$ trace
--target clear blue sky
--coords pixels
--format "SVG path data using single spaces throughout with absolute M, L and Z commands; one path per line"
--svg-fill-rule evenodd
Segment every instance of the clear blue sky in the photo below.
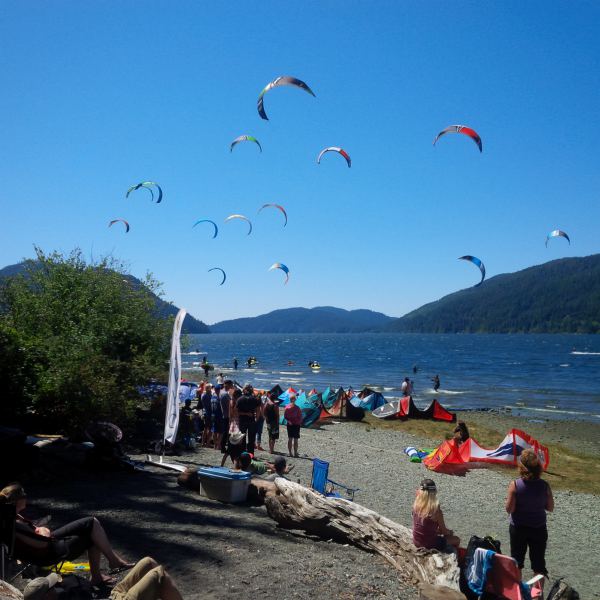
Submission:
M 87 256 L 113 255 L 127 262 L 134 276 L 150 271 L 164 284 L 165 296 L 207 323 L 292 306 L 332 305 L 347 308 L 370 308 L 396 316 L 478 281 L 478 269 L 456 257 L 470 253 L 483 259 L 490 277 L 564 256 L 583 256 L 600 251 L 600 4 L 596 2 L 328 2 L 68 1 L 36 2 L 4 0 L 0 9 L 0 267 L 32 256 L 34 243 L 48 251 L 81 248 Z M 275 89 L 264 98 L 270 121 L 260 120 L 255 105 L 260 90 L 277 75 L 293 75 L 308 82 L 317 98 L 291 88 Z M 483 137 L 484 154 L 465 136 L 447 136 L 432 148 L 435 134 L 449 124 L 469 124 Z M 125 200 L 126 188 L 142 179 L 160 182 L 165 194 L 161 205 L 152 204 L 143 189 Z M 342 158 L 329 153 L 317 166 L 317 152 L 329 145 L 345 147 L 353 159 L 351 170 Z M 245 143 L 229 153 L 229 142 L 241 133 L 257 136 L 265 152 Z M 267 201 L 285 205 L 290 219 L 284 230 L 278 211 L 256 212 Z M 208 229 L 190 227 L 200 217 L 216 220 L 221 234 L 213 241 Z M 572 246 L 560 238 L 544 248 L 545 234 L 557 227 L 570 233 Z M 243 222 L 222 223 L 233 212 L 249 215 L 255 226 L 250 237 Z M 284 273 L 266 271 L 277 260 L 290 266 L 290 283 L 283 287 Z M 131 233 L 106 224 L 119 216 L 131 222 Z M 218 273 L 206 270 L 222 266 L 229 278 L 221 288 Z

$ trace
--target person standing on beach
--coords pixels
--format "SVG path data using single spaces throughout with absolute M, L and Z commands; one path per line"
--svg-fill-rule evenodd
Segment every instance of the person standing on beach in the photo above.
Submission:
M 221 445 L 221 441 L 223 424 L 223 415 L 220 402 L 220 386 L 216 385 L 211 396 L 211 408 L 212 426 L 211 430 L 213 435 L 213 443 L 215 449 L 220 449 Z
M 549 575 L 546 569 L 545 554 L 548 536 L 546 521 L 546 512 L 554 511 L 554 501 L 552 491 L 549 484 L 541 478 L 542 467 L 538 457 L 532 449 L 524 449 L 520 456 L 518 466 L 521 477 L 509 484 L 505 507 L 510 516 L 510 525 L 509 530 L 510 536 L 511 556 L 517 561 L 519 569 L 523 570 L 525 557 L 528 549 L 532 571 L 536 574 Z
M 212 407 L 211 403 L 212 399 L 212 385 L 207 384 L 201 398 L 203 412 L 204 428 L 202 438 L 202 445 L 206 447 L 209 445 L 212 439 Z
M 266 393 L 263 393 L 260 397 L 261 407 L 260 414 L 257 419 L 256 426 L 256 448 L 260 451 L 265 451 L 261 444 L 262 442 L 262 436 L 264 425 L 265 420 L 264 415 L 264 410 L 268 399 Z
M 216 381 L 217 385 L 219 386 L 223 386 L 224 380 L 223 373 L 219 373 L 217 376 Z
M 221 441 L 220 448 L 222 453 L 225 454 L 228 440 L 230 423 L 229 412 L 232 391 L 233 389 L 233 382 L 230 380 L 225 380 L 219 395 L 219 399 L 222 415 L 222 420 Z
M 301 409 L 296 404 L 296 396 L 290 393 L 289 402 L 284 411 L 284 416 L 287 422 L 288 446 L 289 455 L 292 456 L 299 457 L 298 450 L 298 442 L 300 435 L 300 428 L 303 418 Z M 292 455 L 292 447 L 293 446 L 294 452 Z
M 269 393 L 268 400 L 264 408 L 264 414 L 266 422 L 269 439 L 269 452 L 273 455 L 275 444 L 279 437 L 279 405 L 277 395 L 274 393 Z
M 412 384 L 409 378 L 405 377 L 401 387 L 401 391 L 403 396 L 411 396 L 412 394 Z
M 247 436 L 246 450 L 253 455 L 254 451 L 256 434 L 256 422 L 260 416 L 260 398 L 256 397 L 252 386 L 248 384 L 244 387 L 242 396 L 238 399 L 236 404 L 240 431 Z

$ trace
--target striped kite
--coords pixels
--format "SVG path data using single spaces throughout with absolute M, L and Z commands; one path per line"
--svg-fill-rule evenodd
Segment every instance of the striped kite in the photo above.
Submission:
M 286 211 L 283 206 L 276 204 L 270 203 L 266 203 L 268 204 L 264 204 L 259 210 L 258 213 L 259 213 L 265 208 L 269 207 L 273 207 L 281 211 L 285 219 L 284 226 L 284 228 L 287 224 L 288 219 Z
M 163 194 L 162 189 L 157 183 L 150 181 L 141 182 L 130 187 L 126 194 L 126 198 L 129 197 L 130 193 L 137 190 L 141 188 L 145 188 L 150 191 L 152 196 L 152 201 L 154 198 L 154 194 L 152 188 L 153 186 L 157 189 L 159 193 L 158 198 L 156 202 L 158 205 L 162 200 Z
M 558 237 L 563 237 L 568 241 L 570 246 L 570 239 L 566 232 L 557 229 L 550 232 L 547 236 L 545 243 L 546 247 L 548 246 L 548 243 L 551 238 Z
M 478 287 L 484 281 L 486 272 L 485 267 L 481 260 L 479 258 L 469 255 L 459 257 L 459 259 L 469 261 L 476 265 L 480 269 L 481 273 L 481 279 L 479 283 L 473 287 Z
M 482 153 L 482 141 L 479 135 L 471 128 L 467 126 L 463 125 L 451 125 L 440 132 L 433 141 L 433 145 L 435 145 L 439 138 L 448 133 L 460 133 L 466 135 L 472 139 L 476 144 Z
M 252 224 L 250 220 L 245 216 L 240 214 L 234 214 L 229 216 L 225 219 L 225 223 L 233 219 L 239 219 L 247 221 L 247 222 L 249 226 L 249 230 L 247 235 L 250 235 L 252 231 Z
M 277 262 L 276 262 L 267 270 L 271 271 L 269 270 L 279 269 L 283 271 L 286 275 L 286 279 L 285 280 L 284 285 L 288 283 L 289 279 L 289 270 L 287 266 L 281 263 Z
M 259 142 L 255 137 L 247 135 L 240 135 L 231 142 L 230 148 L 230 152 L 232 152 L 233 148 L 239 143 L 243 141 L 250 141 L 256 143 L 260 150 L 260 152 L 262 152 L 262 148 Z
M 310 94 L 314 97 L 315 95 L 306 83 L 300 80 L 290 76 L 281 76 L 268 83 L 261 92 L 258 99 L 257 104 L 258 113 L 263 120 L 269 120 L 264 109 L 263 100 L 266 93 L 273 88 L 286 85 L 291 85 L 302 89 Z
M 339 147 L 327 147 L 320 152 L 317 159 L 317 163 L 320 164 L 321 159 L 324 154 L 331 151 L 336 152 L 342 155 L 346 159 L 349 169 L 351 166 L 351 159 L 349 155 L 348 155 L 346 151 Z

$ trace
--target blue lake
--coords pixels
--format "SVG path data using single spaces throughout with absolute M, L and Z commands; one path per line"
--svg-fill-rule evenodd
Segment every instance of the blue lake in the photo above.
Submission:
M 435 396 L 450 409 L 467 409 L 510 408 L 516 414 L 525 414 L 530 417 L 600 420 L 600 336 L 584 335 L 487 335 L 385 334 L 203 334 L 188 336 L 183 358 L 184 368 L 201 371 L 198 365 L 204 354 L 218 369 L 231 371 L 233 358 L 238 357 L 239 367 L 233 378 L 242 383 L 250 382 L 260 388 L 269 388 L 276 384 L 308 390 L 313 387 L 320 391 L 329 386 L 359 389 L 365 386 L 375 387 L 387 397 L 398 397 L 403 378 L 408 375 L 414 382 L 415 402 L 425 404 Z M 431 378 L 439 373 L 441 387 L 437 394 L 433 392 Z M 322 368 L 317 374 L 308 367 L 309 360 L 318 360 Z M 245 362 L 250 355 L 258 358 L 258 365 L 247 369 Z M 413 365 L 419 370 L 413 374 Z

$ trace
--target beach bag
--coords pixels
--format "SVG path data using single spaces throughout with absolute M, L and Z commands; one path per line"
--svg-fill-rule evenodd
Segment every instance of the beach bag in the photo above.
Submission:
M 501 553 L 501 545 L 499 540 L 495 540 L 492 536 L 487 536 L 483 538 L 473 535 L 469 540 L 465 555 L 464 565 L 465 571 L 468 571 L 473 560 L 474 555 L 476 548 L 482 548 L 487 550 L 491 550 L 497 553 Z
M 547 596 L 547 600 L 579 600 L 580 598 L 579 594 L 569 585 L 564 581 L 564 578 L 560 578 L 554 582 Z

